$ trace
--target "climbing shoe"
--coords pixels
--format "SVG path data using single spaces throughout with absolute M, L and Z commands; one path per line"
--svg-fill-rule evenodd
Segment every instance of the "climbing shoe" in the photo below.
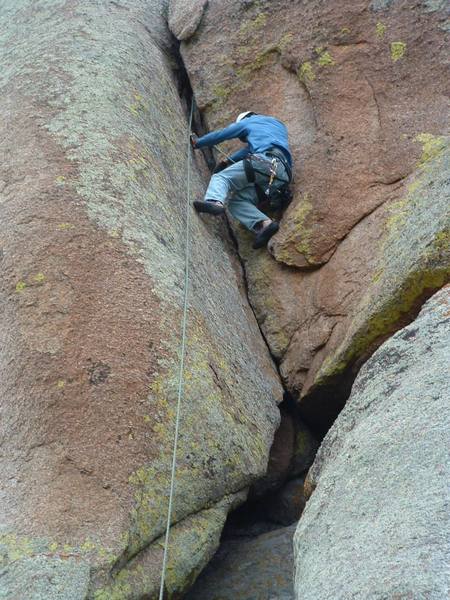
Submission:
M 258 249 L 264 247 L 272 236 L 277 232 L 279 228 L 279 223 L 273 221 L 268 225 L 259 230 L 254 241 L 253 245 L 253 249 Z
M 224 213 L 224 207 L 222 203 L 217 201 L 194 201 L 193 204 L 197 212 L 202 213 L 202 212 L 217 215 Z

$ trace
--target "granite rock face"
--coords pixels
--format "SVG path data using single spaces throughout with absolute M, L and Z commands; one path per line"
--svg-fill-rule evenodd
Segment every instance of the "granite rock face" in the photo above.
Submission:
M 272 256 L 251 250 L 250 234 L 235 226 L 240 252 L 245 263 L 252 305 L 289 390 L 301 398 L 304 414 L 320 429 L 326 429 L 343 403 L 335 392 L 345 379 L 351 381 L 360 365 L 381 342 L 415 316 L 421 303 L 450 278 L 448 193 L 448 106 L 446 102 L 448 15 L 444 2 L 368 2 L 361 0 L 338 0 L 329 4 L 315 0 L 308 2 L 210 0 L 191 38 L 181 42 L 181 51 L 199 106 L 210 129 L 224 126 L 245 109 L 275 115 L 287 123 L 295 162 L 295 198 L 281 219 L 280 232 L 270 241 Z M 185 2 L 185 13 L 197 2 Z
M 450 425 L 450 383 L 448 375 L 450 339 L 450 287 L 446 286 L 426 303 L 416 320 L 384 343 L 362 368 L 353 386 L 350 399 L 323 441 L 307 479 L 307 486 L 312 493 L 295 534 L 296 598 L 304 600 L 320 598 L 324 600 L 403 598 L 441 600 L 450 594 L 450 548 L 448 432 Z
M 84 1 L 46 0 L 6 0 L 0 7 L 0 88 L 2 97 L 0 187 L 1 322 L 0 389 L 2 410 L 1 597 L 58 600 L 154 597 L 158 585 L 167 502 L 177 389 L 183 296 L 186 195 L 187 119 L 173 73 L 174 42 L 165 22 L 166 3 L 155 0 Z M 179 595 L 215 551 L 228 510 L 245 499 L 246 489 L 265 472 L 273 436 L 279 420 L 280 382 L 247 301 L 241 273 L 222 224 L 192 216 L 187 352 L 172 540 L 167 581 L 168 596 Z M 195 161 L 191 179 L 192 196 L 200 195 L 205 185 Z

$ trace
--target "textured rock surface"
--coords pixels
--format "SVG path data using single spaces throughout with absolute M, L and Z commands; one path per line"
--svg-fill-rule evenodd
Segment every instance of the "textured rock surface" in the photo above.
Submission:
M 299 477 L 288 482 L 278 491 L 268 499 L 266 513 L 267 517 L 273 522 L 283 525 L 289 525 L 294 522 L 298 521 L 304 509 L 306 501 L 304 485 L 305 481 L 305 477 Z
M 171 30 L 179 40 L 185 40 L 190 38 L 195 32 L 200 23 L 202 17 L 206 6 L 208 4 L 208 0 L 196 0 L 195 2 L 188 4 L 182 0 L 172 0 L 169 5 L 169 18 L 168 22 Z
M 186 595 L 186 600 L 293 600 L 294 596 L 292 580 L 293 562 L 292 541 L 295 529 L 295 525 L 264 534 L 253 540 L 241 541 L 227 541 L 222 545 L 220 550 L 199 578 L 190 592 Z
M 164 528 L 178 375 L 183 279 L 187 133 L 186 119 L 172 72 L 173 56 L 172 39 L 163 20 L 164 3 L 145 0 L 114 1 L 13 0 L 0 3 L 0 87 L 2 96 L 0 185 L 1 303 L 0 393 L 2 406 L 1 597 L 34 599 L 119 598 L 152 597 L 161 566 L 160 538 Z M 281 386 L 245 296 L 240 267 L 227 246 L 225 229 L 219 224 L 193 217 L 186 384 L 181 424 L 171 566 L 168 578 L 168 591 L 178 593 L 214 552 L 227 511 L 245 496 L 245 489 L 265 472 L 271 442 L 280 417 L 275 403 L 281 400 Z M 192 194 L 200 194 L 204 185 L 194 165 Z M 138 571 L 145 572 L 143 583 L 136 581 Z
M 450 338 L 450 287 L 447 286 L 428 301 L 415 322 L 397 333 L 376 352 L 360 371 L 346 406 L 326 436 L 308 476 L 310 490 L 314 490 L 301 519 L 295 537 L 296 561 L 296 593 L 299 600 L 314 600 L 405 598 L 441 600 L 450 594 L 450 548 L 448 431 L 450 426 L 450 383 L 448 375 Z
M 444 2 L 368 2 L 361 0 L 339 0 L 332 2 L 285 3 L 280 0 L 251 2 L 210 0 L 195 35 L 180 46 L 196 97 L 210 128 L 224 125 L 241 111 L 251 109 L 276 115 L 287 123 L 296 165 L 295 197 L 270 245 L 276 262 L 264 252 L 251 251 L 248 235 L 237 227 L 240 251 L 245 261 L 252 304 L 274 355 L 281 361 L 281 371 L 290 390 L 304 397 L 304 413 L 313 421 L 330 421 L 341 404 L 332 387 L 347 378 L 349 368 L 355 368 L 390 334 L 414 316 L 418 304 L 449 279 L 448 232 L 448 162 L 445 136 L 448 132 L 448 106 L 446 102 L 448 16 Z
M 252 486 L 250 493 L 250 499 L 277 489 L 287 480 L 306 471 L 312 463 L 319 445 L 309 430 L 297 419 L 282 408 L 280 425 L 275 434 L 270 453 L 266 475 Z

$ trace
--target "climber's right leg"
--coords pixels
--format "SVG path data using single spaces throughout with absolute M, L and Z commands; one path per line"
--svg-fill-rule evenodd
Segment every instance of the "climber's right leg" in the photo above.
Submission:
M 220 214 L 224 212 L 224 205 L 229 195 L 243 187 L 249 185 L 246 177 L 242 161 L 232 164 L 225 169 L 212 175 L 212 176 L 203 201 L 194 201 L 194 207 L 199 212 L 205 212 L 211 214 Z

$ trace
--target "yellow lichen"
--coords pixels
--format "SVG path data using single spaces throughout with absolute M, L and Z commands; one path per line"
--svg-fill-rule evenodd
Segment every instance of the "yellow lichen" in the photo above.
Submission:
M 267 21 L 267 13 L 260 13 L 255 19 L 251 20 L 244 21 L 241 25 L 238 33 L 242 36 L 246 36 L 251 33 L 255 33 L 255 32 L 264 27 Z
M 402 58 L 404 55 L 406 51 L 406 43 L 405 43 L 401 41 L 395 41 L 397 42 L 392 42 L 390 46 L 391 52 L 391 57 L 394 62 L 395 62 Z
M 136 116 L 142 111 L 148 111 L 149 107 L 144 101 L 144 100 L 143 96 L 138 93 L 134 93 L 133 96 L 135 102 L 133 103 L 128 107 L 130 111 L 131 112 Z
M 61 223 L 58 225 L 58 229 L 63 230 L 71 229 L 74 228 L 74 225 L 70 223 Z
M 33 543 L 29 538 L 23 537 L 19 537 L 14 534 L 5 534 L 0 536 L 0 545 L 2 548 L 2 553 L 6 553 L 6 558 L 10 561 L 20 560 L 25 557 L 33 555 Z
M 91 541 L 88 539 L 80 546 L 80 550 L 84 552 L 89 552 L 96 549 L 96 544 L 95 544 Z
M 21 292 L 26 288 L 26 284 L 24 281 L 20 281 L 15 285 L 16 292 Z
M 65 387 L 65 381 L 61 379 L 59 381 L 58 379 L 57 386 L 60 390 L 61 389 Z
M 289 45 L 292 41 L 293 37 L 293 33 L 287 33 L 282 36 L 282 37 L 277 44 L 277 49 L 281 52 L 283 52 Z
M 315 74 L 313 70 L 312 66 L 310 62 L 306 61 L 300 65 L 300 67 L 298 71 L 298 75 L 299 79 L 305 83 L 314 81 L 315 77 Z
M 312 205 L 308 194 L 305 194 L 303 198 L 299 203 L 294 214 L 293 219 L 296 231 L 299 234 L 300 240 L 295 243 L 295 248 L 297 252 L 307 256 L 310 249 L 310 243 L 312 235 L 311 231 L 306 229 L 305 224 L 308 216 L 312 210 Z
M 336 64 L 336 63 L 329 52 L 330 51 L 322 51 L 319 56 L 318 61 L 317 61 L 319 65 L 324 66 L 332 66 Z
M 378 22 L 376 25 L 376 33 L 377 37 L 382 38 L 384 37 L 385 33 L 387 28 L 385 24 L 381 22 Z
M 33 279 L 34 279 L 34 281 L 38 283 L 42 283 L 45 279 L 45 275 L 44 274 L 40 272 L 35 275 Z
M 228 98 L 230 91 L 223 86 L 219 85 L 218 85 L 213 88 L 213 95 L 220 99 L 225 100 Z
M 418 166 L 421 166 L 437 156 L 445 147 L 445 136 L 435 136 L 429 133 L 422 133 L 417 135 L 413 140 L 422 143 L 422 155 L 418 164 Z

